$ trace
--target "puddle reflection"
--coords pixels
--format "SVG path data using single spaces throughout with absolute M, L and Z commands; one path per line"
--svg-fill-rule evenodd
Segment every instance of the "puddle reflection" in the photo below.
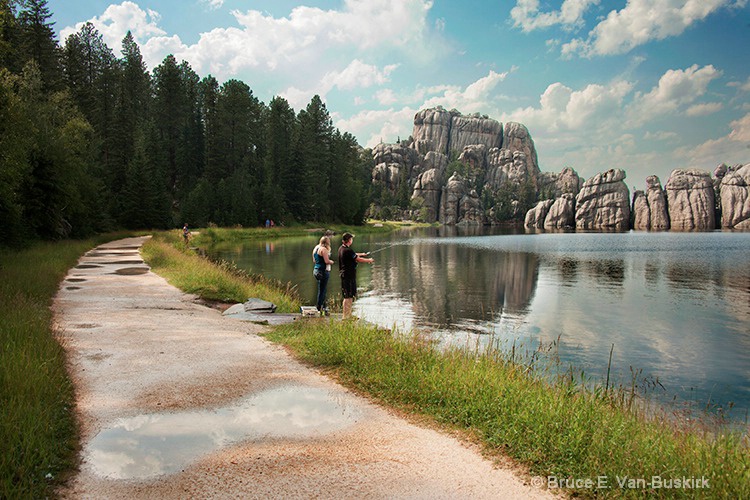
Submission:
M 215 410 L 141 415 L 117 420 L 113 427 L 103 430 L 86 446 L 85 459 L 96 474 L 114 479 L 141 479 L 177 472 L 204 455 L 225 446 L 245 440 L 284 438 L 298 439 L 316 437 L 348 427 L 356 422 L 360 413 L 346 395 L 316 388 L 294 386 L 269 390 L 244 400 L 238 405 Z

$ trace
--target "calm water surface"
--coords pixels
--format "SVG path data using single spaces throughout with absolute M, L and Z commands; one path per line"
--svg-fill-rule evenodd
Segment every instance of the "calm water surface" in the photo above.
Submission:
M 612 379 L 629 387 L 634 369 L 639 386 L 653 386 L 651 393 L 664 400 L 674 399 L 700 407 L 736 405 L 731 414 L 736 419 L 745 420 L 750 402 L 750 233 L 719 232 L 701 233 L 602 233 L 492 234 L 482 229 L 435 228 L 373 237 L 365 235 L 354 238 L 355 251 L 374 251 L 375 264 L 358 266 L 359 299 L 355 303 L 355 314 L 381 326 L 426 330 L 445 343 L 483 343 L 492 340 L 503 347 L 530 350 L 556 342 L 555 352 L 565 367 L 572 365 L 595 378 L 604 379 L 612 345 Z M 208 250 L 250 271 L 299 285 L 302 296 L 314 304 L 315 288 L 310 254 L 318 236 L 297 239 L 219 247 Z M 341 293 L 335 268 L 329 286 L 329 296 Z M 335 237 L 334 255 L 341 241 Z

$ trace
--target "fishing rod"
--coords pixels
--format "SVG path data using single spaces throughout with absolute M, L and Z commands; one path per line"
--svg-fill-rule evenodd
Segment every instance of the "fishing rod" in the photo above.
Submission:
M 367 252 L 367 255 L 371 255 L 387 249 L 395 246 L 399 244 L 400 243 L 394 243 L 381 248 L 380 248 L 376 250 Z

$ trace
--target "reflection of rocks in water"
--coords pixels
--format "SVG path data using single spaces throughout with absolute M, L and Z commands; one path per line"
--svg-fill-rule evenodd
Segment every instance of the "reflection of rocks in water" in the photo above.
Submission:
M 624 281 L 625 273 L 625 264 L 623 259 L 616 259 L 614 260 L 598 260 L 587 262 L 587 272 L 600 283 L 604 285 L 610 285 L 614 288 L 621 289 Z
M 743 268 L 737 268 L 729 270 L 725 270 L 720 279 L 719 284 L 725 292 L 726 296 L 726 302 L 729 306 L 729 312 L 739 321 L 745 324 L 750 324 L 750 267 L 747 266 Z M 750 331 L 746 332 L 745 341 L 750 349 Z
M 571 286 L 578 281 L 578 260 L 567 257 L 562 257 L 557 262 L 557 268 L 561 284 L 564 286 Z
M 383 271 L 373 284 L 376 288 L 408 290 L 415 313 L 419 316 L 430 318 L 440 324 L 451 323 L 453 319 L 466 318 L 480 320 L 490 320 L 503 312 L 526 313 L 535 289 L 538 275 L 539 260 L 536 254 L 499 252 L 455 245 L 425 244 L 395 248 L 381 259 Z
M 661 279 L 661 268 L 660 264 L 656 261 L 649 260 L 645 263 L 644 270 L 644 276 L 646 284 L 651 287 L 654 287 L 658 285 Z
M 689 263 L 675 263 L 666 266 L 664 273 L 668 284 L 674 289 L 678 290 L 682 289 L 693 290 L 705 290 L 710 282 L 713 281 L 710 271 L 705 264 Z

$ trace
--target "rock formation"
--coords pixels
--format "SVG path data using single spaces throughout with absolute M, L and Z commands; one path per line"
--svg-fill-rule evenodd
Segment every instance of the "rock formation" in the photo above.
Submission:
M 550 199 L 540 201 L 531 209 L 526 214 L 524 224 L 525 228 L 534 228 L 539 229 L 544 228 L 546 218 L 550 209 L 554 202 L 555 201 Z
M 629 191 L 624 181 L 626 174 L 622 169 L 611 169 L 606 172 L 597 174 L 585 182 L 576 198 L 576 211 L 575 220 L 577 229 L 602 229 L 625 230 L 629 229 L 630 221 L 630 206 Z
M 560 173 L 544 172 L 540 174 L 538 184 L 539 192 L 544 193 L 554 198 L 558 198 L 565 193 L 569 193 L 575 196 L 578 194 L 583 184 L 583 179 L 579 177 L 576 171 L 570 167 L 566 167 Z
M 725 170 L 725 175 L 721 176 L 720 191 L 720 195 L 722 214 L 722 227 L 729 228 L 741 228 L 750 224 L 750 164 L 742 166 L 738 165 L 729 169 Z
M 495 120 L 477 115 L 465 116 L 454 110 L 448 111 L 439 107 L 419 111 L 415 116 L 412 137 L 414 141 L 413 146 L 416 151 L 422 154 L 433 151 L 450 156 L 452 151 L 461 152 L 467 145 L 484 144 L 488 149 L 501 146 L 503 139 L 503 125 Z
M 657 176 L 649 176 L 646 180 L 647 188 L 645 192 L 639 190 L 634 192 L 633 199 L 633 208 L 634 218 L 633 229 L 640 230 L 667 230 L 670 226 L 665 193 Z
M 559 229 L 573 227 L 575 224 L 575 196 L 571 193 L 563 193 L 560 197 L 556 199 L 550 207 L 544 222 L 544 229 Z
M 439 216 L 439 220 L 444 224 L 451 225 L 459 222 L 460 210 L 460 202 L 463 196 L 468 193 L 468 189 L 464 180 L 458 173 L 454 173 L 442 189 Z
M 712 179 L 708 172 L 696 169 L 677 169 L 672 172 L 666 185 L 667 199 L 670 223 L 672 229 L 681 231 L 702 230 L 711 230 L 715 228 L 715 197 Z
M 423 204 L 424 212 L 424 219 L 428 221 L 437 221 L 440 214 L 440 201 L 442 192 L 444 167 L 442 170 L 437 168 L 432 168 L 419 175 L 413 191 L 412 199 L 421 199 Z
M 388 206 L 388 214 L 447 224 L 479 224 L 520 218 L 534 199 L 545 198 L 525 214 L 525 226 L 536 228 L 562 228 L 626 230 L 632 227 L 638 230 L 711 230 L 719 223 L 717 215 L 721 209 L 721 226 L 729 228 L 750 228 L 750 165 L 729 167 L 723 164 L 715 168 L 714 175 L 698 170 L 674 170 L 663 190 L 658 176 L 646 178 L 646 189 L 635 191 L 631 203 L 623 169 L 614 169 L 598 174 L 584 182 L 574 169 L 567 167 L 559 173 L 540 172 L 534 143 L 526 126 L 514 122 L 502 123 L 479 114 L 463 115 L 457 111 L 438 108 L 420 110 L 414 117 L 413 132 L 409 143 L 377 145 L 373 150 L 372 182 L 388 189 L 391 197 L 383 196 L 386 205 L 396 198 L 400 206 Z M 452 169 L 460 172 L 448 177 L 447 170 L 452 157 L 463 165 Z M 412 200 L 409 209 L 403 205 L 407 197 Z

